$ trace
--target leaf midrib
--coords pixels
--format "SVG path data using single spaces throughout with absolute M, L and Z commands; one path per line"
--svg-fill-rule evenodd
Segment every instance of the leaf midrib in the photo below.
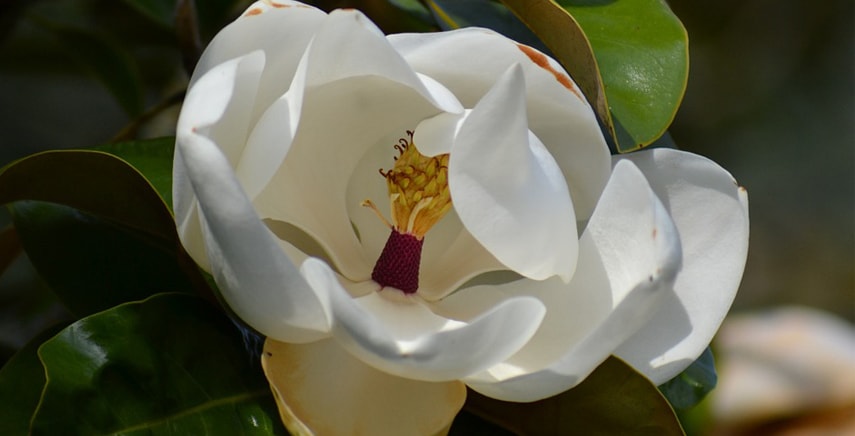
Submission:
M 105 435 L 113 435 L 129 433 L 165 424 L 171 421 L 180 419 L 187 416 L 204 412 L 204 411 L 225 405 L 238 403 L 269 395 L 270 391 L 266 389 L 259 389 L 259 390 L 212 400 L 181 411 L 172 415 L 157 419 L 114 431 Z

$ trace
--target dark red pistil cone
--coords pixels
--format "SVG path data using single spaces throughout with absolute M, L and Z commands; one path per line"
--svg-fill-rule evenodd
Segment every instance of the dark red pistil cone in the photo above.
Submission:
M 376 264 L 372 273 L 372 279 L 383 287 L 394 287 L 408 294 L 414 293 L 418 290 L 419 278 L 419 271 L 423 240 L 409 234 L 403 234 L 393 229 Z

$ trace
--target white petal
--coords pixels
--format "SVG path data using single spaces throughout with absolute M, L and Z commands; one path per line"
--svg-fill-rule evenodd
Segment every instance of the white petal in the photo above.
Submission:
M 221 30 L 207 46 L 197 65 L 191 80 L 191 85 L 210 69 L 228 60 L 258 50 L 263 51 L 267 62 L 262 76 L 260 80 L 257 104 L 247 114 L 254 124 L 263 111 L 286 91 L 295 73 L 298 63 L 310 40 L 326 16 L 321 10 L 296 2 L 281 2 L 284 7 L 278 7 L 259 1 L 253 4 L 236 20 Z
M 236 314 L 251 326 L 267 336 L 290 342 L 305 342 L 319 339 L 327 335 L 330 323 L 323 295 L 316 294 L 306 283 L 279 245 L 276 238 L 260 220 L 241 188 L 226 158 L 211 140 L 191 129 L 179 131 L 176 153 L 180 155 L 176 160 L 184 165 L 180 170 L 188 179 L 197 197 L 202 220 L 202 229 L 213 274 L 225 300 Z
M 353 171 L 366 154 L 383 146 L 388 147 L 388 166 L 393 165 L 394 143 L 421 120 L 445 110 L 463 111 L 459 104 L 448 91 L 433 81 L 419 77 L 390 46 L 380 31 L 357 11 L 336 11 L 329 16 L 307 50 L 287 97 L 303 92 L 297 131 L 283 163 L 254 201 L 261 215 L 294 224 L 320 242 L 340 272 L 353 281 L 366 280 L 370 273 L 375 254 L 360 244 L 351 224 L 351 213 L 361 218 L 370 216 L 370 212 L 359 207 L 362 200 L 371 199 L 379 204 L 386 199 L 368 196 L 376 193 L 375 185 L 382 184 L 384 179 L 376 171 L 385 164 L 378 160 L 369 173 L 377 180 L 372 186 L 353 183 Z M 285 130 L 275 125 L 277 117 L 271 117 L 272 132 Z M 385 241 L 385 236 L 382 241 L 364 241 L 370 248 Z M 294 113 L 290 106 L 285 112 L 292 117 Z M 259 127 L 268 122 L 266 115 Z M 347 201 L 356 195 L 357 201 Z
M 219 147 L 231 164 L 236 163 L 240 156 L 249 126 L 249 120 L 246 114 L 251 110 L 261 71 L 264 66 L 264 56 L 262 52 L 257 51 L 220 64 L 209 70 L 189 89 L 183 105 L 177 128 L 178 135 L 188 135 L 203 134 L 208 137 Z M 195 195 L 185 170 L 185 165 L 180 154 L 176 153 L 174 157 L 173 169 L 173 204 L 180 237 L 189 254 L 205 269 L 209 269 L 207 257 L 198 219 L 198 213 Z
M 348 353 L 331 339 L 303 345 L 286 344 L 267 340 L 262 358 L 265 373 L 276 396 L 284 422 L 293 434 L 300 434 L 307 429 L 318 435 L 342 434 L 383 435 L 438 435 L 448 427 L 463 404 L 466 396 L 465 386 L 461 382 L 431 383 L 393 376 L 366 365 Z
M 556 274 L 568 281 L 575 267 L 578 246 L 575 215 L 567 186 L 559 167 L 540 141 L 527 129 L 525 99 L 525 83 L 520 66 L 512 66 L 464 120 L 453 146 L 449 164 L 449 187 L 454 207 L 465 227 L 487 250 L 510 269 L 529 278 L 544 279 Z
M 677 277 L 674 287 L 675 293 L 664 304 L 666 308 L 651 322 L 618 349 L 617 355 L 641 371 L 657 384 L 661 384 L 679 373 L 702 353 L 713 337 L 733 301 L 741 279 L 747 255 L 749 227 L 747 195 L 728 172 L 709 159 L 689 153 L 670 149 L 654 149 L 617 157 L 616 161 L 631 160 L 644 172 L 652 187 L 667 208 L 679 231 L 683 249 L 683 268 Z
M 464 114 L 446 113 L 442 113 L 436 116 L 422 121 L 415 130 L 414 139 L 417 148 L 421 154 L 432 157 L 437 155 L 450 153 L 453 144 L 466 117 L 472 110 L 467 110 Z
M 616 167 L 590 222 L 580 241 L 579 266 L 570 283 L 566 285 L 556 278 L 540 282 L 524 280 L 497 287 L 501 292 L 534 296 L 542 301 L 547 308 L 547 314 L 541 327 L 529 343 L 510 359 L 483 372 L 463 379 L 470 387 L 488 396 L 509 401 L 534 401 L 557 394 L 578 384 L 642 325 L 661 312 L 659 303 L 668 296 L 680 263 L 680 246 L 676 228 L 662 205 L 653 193 L 639 170 L 627 162 Z M 475 287 L 460 292 L 485 292 Z
M 558 163 L 569 185 L 577 215 L 583 221 L 589 217 L 609 176 L 610 168 L 609 152 L 593 111 L 581 95 L 578 89 L 555 61 L 490 30 L 478 28 L 468 28 L 447 32 L 391 35 L 389 40 L 415 70 L 436 79 L 455 94 L 465 107 L 472 108 L 509 67 L 517 63 L 521 65 L 527 86 L 526 99 L 529 129 L 543 142 Z
M 326 264 L 315 259 L 308 259 L 302 266 L 302 271 L 310 285 L 316 288 L 329 289 L 334 319 L 333 336 L 343 347 L 368 364 L 388 373 L 418 380 L 433 381 L 455 380 L 499 362 L 516 352 L 534 333 L 544 314 L 544 307 L 534 298 L 522 297 L 505 300 L 468 319 L 454 320 L 437 315 L 416 299 L 404 296 L 399 290 L 391 289 L 370 293 L 363 297 L 353 299 Z

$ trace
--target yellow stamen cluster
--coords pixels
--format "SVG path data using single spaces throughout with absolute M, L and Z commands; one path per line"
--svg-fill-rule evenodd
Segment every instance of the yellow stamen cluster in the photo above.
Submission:
M 395 162 L 394 167 L 386 172 L 379 171 L 386 179 L 390 198 L 392 223 L 399 232 L 410 234 L 421 240 L 429 229 L 439 221 L 450 209 L 452 205 L 448 185 L 448 167 L 449 155 L 445 154 L 429 157 L 422 155 L 416 148 L 412 140 L 413 132 L 408 131 L 409 140 L 402 138 L 395 147 L 400 153 Z

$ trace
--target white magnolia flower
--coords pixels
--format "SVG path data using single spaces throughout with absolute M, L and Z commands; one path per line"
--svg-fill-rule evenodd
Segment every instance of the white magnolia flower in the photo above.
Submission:
M 508 401 L 532 401 L 555 395 L 576 385 L 613 353 L 659 384 L 679 373 L 705 349 L 733 300 L 746 258 L 748 226 L 746 194 L 726 171 L 704 157 L 664 148 L 611 157 L 592 111 L 574 83 L 554 60 L 489 30 L 472 28 L 448 32 L 384 36 L 364 15 L 351 9 L 326 13 L 299 3 L 259 1 L 217 35 L 201 58 L 192 79 L 178 125 L 174 172 L 174 212 L 183 244 L 200 265 L 213 274 L 226 302 L 239 317 L 269 338 L 267 371 L 284 403 L 283 414 L 293 430 L 304 424 L 319 432 L 440 431 L 461 407 L 467 386 L 486 395 Z

